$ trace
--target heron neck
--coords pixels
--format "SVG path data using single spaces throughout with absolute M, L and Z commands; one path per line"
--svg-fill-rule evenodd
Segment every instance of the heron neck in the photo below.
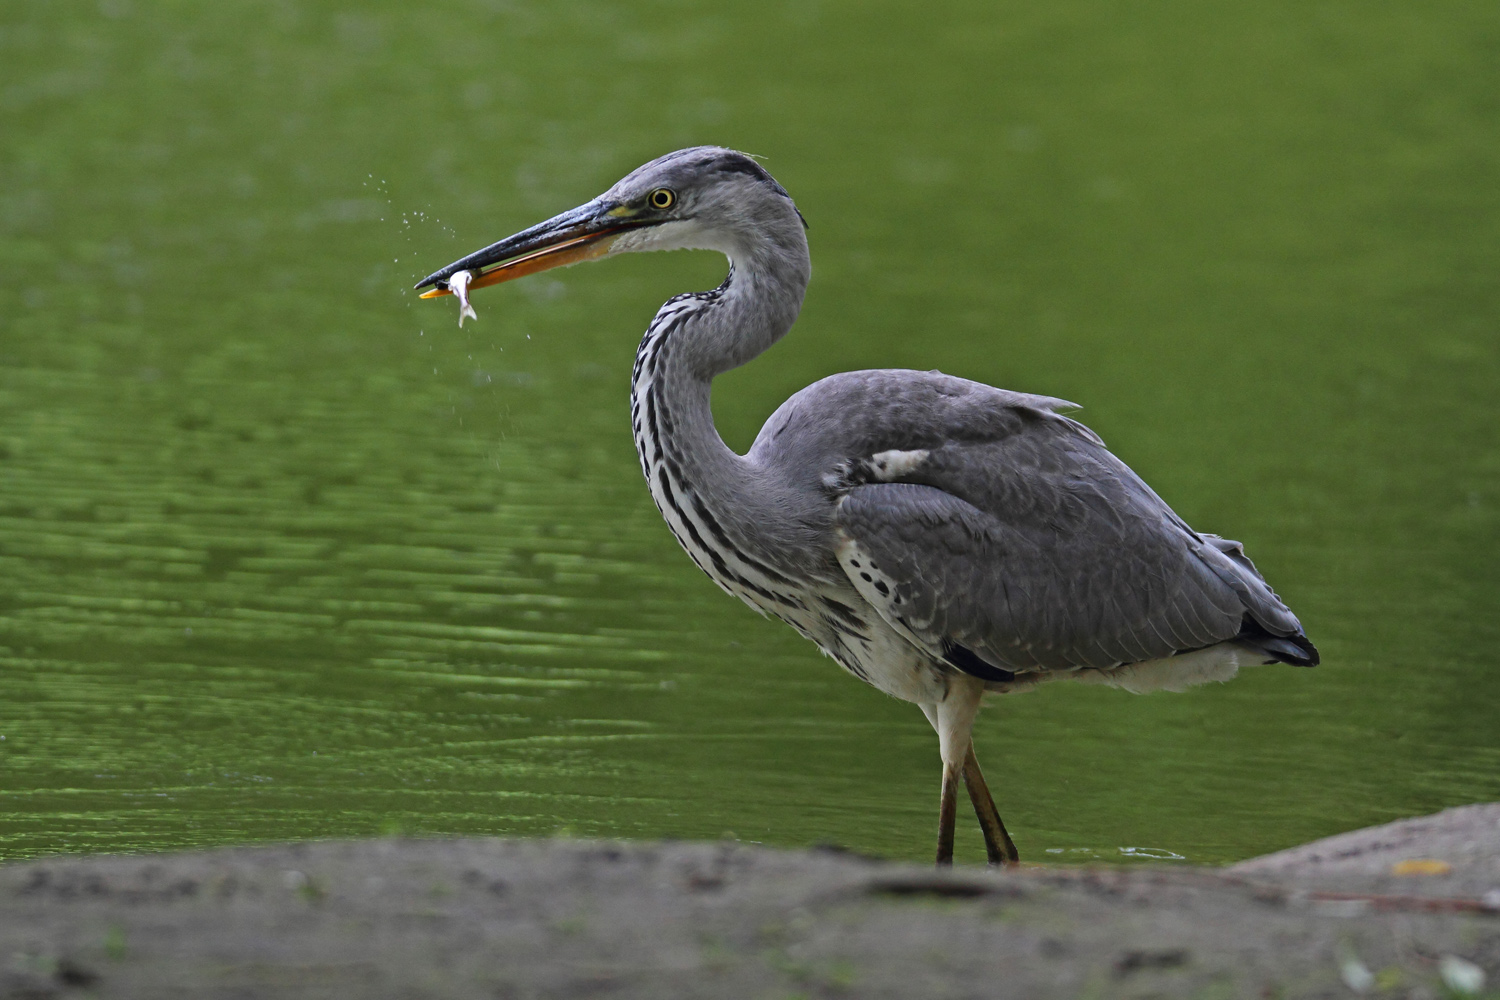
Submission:
M 672 424 L 673 438 L 700 446 L 707 454 L 721 450 L 731 455 L 714 427 L 710 405 L 710 386 L 714 377 L 744 364 L 765 352 L 789 331 L 800 311 L 810 274 L 809 253 L 798 229 L 798 245 L 788 248 L 767 241 L 743 252 L 727 253 L 731 267 L 722 285 L 710 291 L 677 296 L 665 303 L 646 332 L 638 351 L 633 382 L 633 395 L 638 395 L 644 385 L 657 385 L 667 403 L 683 417 Z
M 712 378 L 762 354 L 788 331 L 799 312 L 808 277 L 804 244 L 801 267 L 768 265 L 754 259 L 733 259 L 724 284 L 711 291 L 680 296 L 668 301 L 656 315 L 638 350 L 632 384 L 632 410 L 636 442 L 644 472 L 668 520 L 691 553 L 690 523 L 698 504 L 730 533 L 757 532 L 757 526 L 784 521 L 788 501 L 749 460 L 733 452 L 722 440 L 714 424 L 710 402 Z M 673 505 L 682 507 L 674 518 Z
M 683 361 L 692 375 L 706 381 L 746 363 L 768 350 L 789 331 L 800 311 L 810 276 L 810 264 L 804 239 L 793 247 L 782 247 L 768 240 L 747 250 L 727 253 L 731 267 L 724 281 L 716 290 L 687 298 L 696 305 L 677 334 Z

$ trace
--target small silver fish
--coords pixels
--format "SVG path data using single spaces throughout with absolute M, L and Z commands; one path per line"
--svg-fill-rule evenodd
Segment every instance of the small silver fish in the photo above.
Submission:
M 477 320 L 477 315 L 468 299 L 468 286 L 473 277 L 470 271 L 461 270 L 448 277 L 447 282 L 450 289 L 457 298 L 461 306 L 459 322 L 461 328 L 465 317 Z

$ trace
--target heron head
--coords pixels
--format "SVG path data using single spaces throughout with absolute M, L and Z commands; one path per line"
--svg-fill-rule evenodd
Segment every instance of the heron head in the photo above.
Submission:
M 711 249 L 725 253 L 731 260 L 761 252 L 806 257 L 805 222 L 785 190 L 750 156 L 727 148 L 706 146 L 675 151 L 641 166 L 593 200 L 467 256 L 424 278 L 415 288 L 431 287 L 422 297 L 450 294 L 447 279 L 461 270 L 472 273 L 471 289 L 614 253 L 680 249 Z

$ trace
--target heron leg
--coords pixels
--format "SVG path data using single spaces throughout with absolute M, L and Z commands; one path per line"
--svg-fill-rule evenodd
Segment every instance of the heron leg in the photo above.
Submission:
M 938 734 L 943 767 L 939 817 L 939 831 L 936 861 L 939 866 L 952 865 L 956 807 L 959 783 L 964 777 L 966 754 L 971 753 L 971 731 L 985 689 L 981 680 L 963 675 L 948 678 L 943 700 L 920 706 Z
M 971 742 L 963 766 L 963 777 L 984 837 L 989 865 L 1015 865 L 1019 859 L 1018 852 L 1003 823 L 984 778 Z
M 955 825 L 959 770 L 944 762 L 939 815 L 939 828 L 936 861 L 937 866 L 951 866 L 953 862 Z

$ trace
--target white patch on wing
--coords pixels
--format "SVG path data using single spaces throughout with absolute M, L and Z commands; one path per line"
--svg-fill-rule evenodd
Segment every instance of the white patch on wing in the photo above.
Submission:
M 888 450 L 872 455 L 869 461 L 877 481 L 891 482 L 916 470 L 928 458 L 930 451 L 925 450 Z

